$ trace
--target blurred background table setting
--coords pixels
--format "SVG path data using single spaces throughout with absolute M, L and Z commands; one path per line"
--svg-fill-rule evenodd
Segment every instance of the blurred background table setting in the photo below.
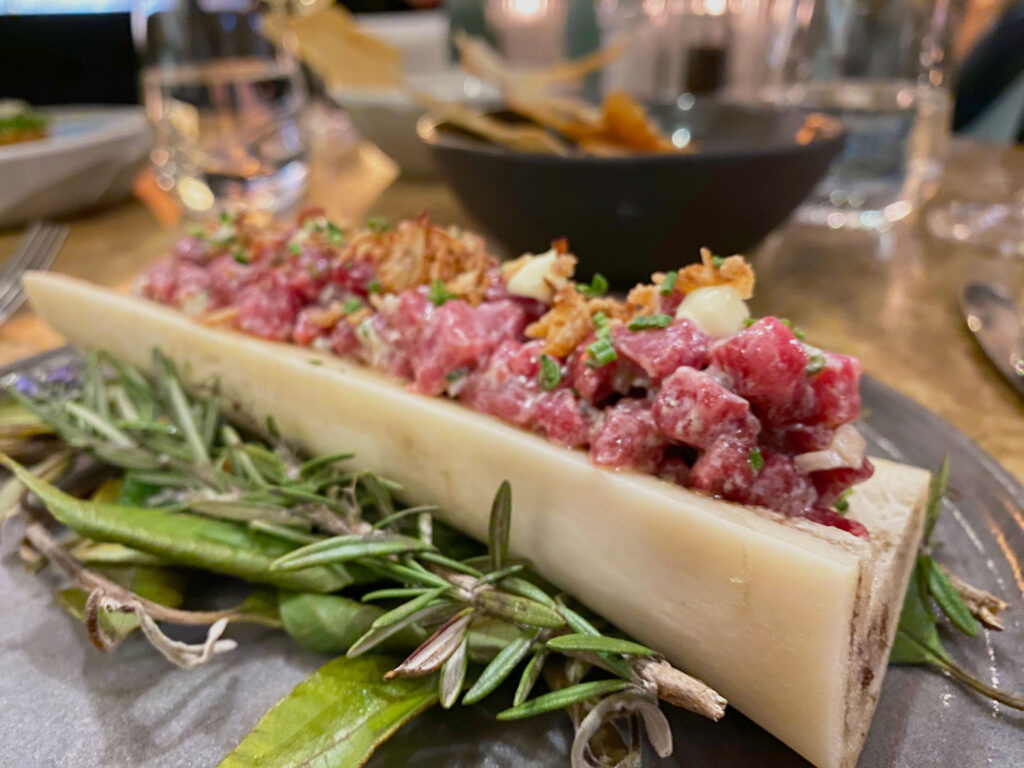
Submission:
M 244 208 L 284 215 L 311 204 L 340 221 L 410 217 L 428 209 L 435 220 L 480 230 L 499 253 L 513 257 L 566 235 L 581 259 L 580 275 L 604 274 L 619 291 L 652 272 L 698 259 L 701 245 L 718 253 L 749 252 L 759 273 L 758 302 L 790 317 L 818 342 L 859 355 L 872 373 L 947 417 L 1024 478 L 1024 409 L 1014 387 L 986 360 L 961 311 L 962 293 L 972 283 L 988 284 L 1019 304 L 1024 296 L 1024 65 L 1019 45 L 1024 9 L 1019 0 L 897 2 L 860 0 L 372 0 L 336 3 L 329 0 L 0 0 L 0 97 L 13 101 L 0 114 L 0 255 L 15 254 L 29 221 L 61 218 L 71 231 L 52 268 L 119 285 L 164 252 L 193 221 Z M 6 363 L 59 342 L 24 310 L 0 329 L 0 361 Z M 1 132 L 8 125 L 42 127 L 35 136 Z

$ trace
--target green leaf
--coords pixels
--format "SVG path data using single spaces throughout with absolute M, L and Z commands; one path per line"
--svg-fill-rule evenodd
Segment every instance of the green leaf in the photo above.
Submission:
M 386 532 L 379 532 L 368 534 L 357 534 L 333 537 L 312 543 L 290 552 L 275 561 L 272 566 L 273 571 L 291 571 L 317 565 L 341 563 L 366 557 L 375 557 L 427 549 L 431 546 L 419 539 Z
M 563 635 L 550 639 L 547 643 L 548 648 L 561 652 L 568 652 L 577 651 L 636 655 L 641 656 L 655 654 L 653 650 L 635 642 L 623 639 L 585 633 Z
M 959 594 L 937 563 L 930 556 L 924 555 L 919 558 L 919 562 L 926 575 L 928 590 L 945 614 L 961 631 L 970 636 L 977 636 L 980 630 L 980 626 Z
M 160 486 L 140 480 L 133 472 L 127 472 L 121 484 L 117 501 L 121 505 L 140 507 L 149 507 L 149 499 L 164 489 Z
M 946 660 L 947 656 L 939 638 L 934 618 L 926 602 L 927 590 L 926 574 L 922 566 L 922 558 L 919 558 L 912 573 L 898 625 L 896 638 L 891 652 L 889 662 L 895 664 L 920 664 L 932 661 L 934 657 Z
M 505 710 L 497 714 L 496 719 L 504 721 L 521 719 L 550 711 L 561 709 L 588 699 L 620 691 L 632 685 L 629 681 L 618 679 L 580 683 L 545 694 L 514 707 Z
M 534 654 L 524 669 L 517 687 L 513 700 L 513 706 L 520 706 L 529 696 L 540 675 L 548 654 L 542 651 Z
M 418 595 L 410 600 L 380 616 L 373 622 L 372 627 L 376 629 L 388 626 L 409 616 L 425 607 L 434 600 L 438 598 L 447 591 L 449 587 L 436 587 L 422 594 Z
M 472 704 L 483 699 L 497 688 L 509 675 L 516 666 L 525 658 L 539 634 L 539 631 L 528 634 L 523 634 L 516 638 L 505 646 L 484 669 L 480 676 L 463 698 L 463 704 Z
M 385 613 L 382 609 L 341 596 L 310 593 L 282 592 L 279 597 L 278 608 L 285 631 L 306 648 L 321 653 L 345 653 L 355 641 L 369 631 L 374 621 Z M 398 633 L 383 646 L 388 650 L 396 652 L 416 647 L 426 635 L 422 632 L 410 627 Z
M 929 487 L 929 494 L 926 511 L 923 540 L 926 545 L 930 542 L 934 528 L 942 507 L 942 503 L 948 488 L 950 465 L 949 455 L 946 455 L 937 471 L 932 477 Z
M 557 628 L 565 625 L 565 621 L 558 611 L 536 601 L 516 595 L 495 590 L 486 590 L 478 593 L 474 599 L 477 606 L 489 614 L 520 624 L 544 628 Z
M 503 568 L 508 558 L 511 508 L 511 490 L 510 483 L 506 480 L 500 485 L 493 502 L 489 522 L 489 548 L 492 570 L 498 570 Z
M 258 765 L 279 768 L 308 768 L 315 765 L 324 768 L 354 768 L 364 764 L 376 748 L 404 724 L 437 701 L 437 686 L 433 677 L 405 678 L 384 682 L 381 677 L 395 664 L 393 659 L 377 656 L 365 656 L 355 659 L 340 657 L 327 663 L 274 706 L 232 752 L 220 764 L 220 768 L 253 768 Z
M 160 559 L 150 554 L 118 544 L 106 542 L 91 542 L 87 541 L 77 545 L 70 550 L 70 554 L 81 563 L 92 566 L 101 565 L 143 565 L 158 566 L 163 564 Z
M 54 517 L 81 535 L 97 541 L 113 542 L 149 553 L 168 563 L 199 568 L 230 575 L 249 581 L 305 591 L 331 592 L 353 583 L 352 575 L 338 567 L 317 567 L 294 572 L 277 572 L 269 570 L 271 563 L 292 549 L 292 544 L 233 523 L 159 509 L 149 509 L 88 501 L 74 498 L 29 473 L 23 466 L 0 454 L 0 461 L 19 477 L 22 482 L 38 495 Z
M 464 637 L 456 651 L 447 659 L 442 667 L 438 681 L 438 689 L 439 701 L 443 709 L 449 709 L 455 704 L 462 689 L 466 674 L 468 662 L 468 637 Z

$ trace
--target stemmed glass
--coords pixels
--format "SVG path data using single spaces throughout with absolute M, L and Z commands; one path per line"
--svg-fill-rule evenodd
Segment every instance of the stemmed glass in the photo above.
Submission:
M 1024 256 L 1024 189 L 1018 189 L 1009 202 L 989 203 L 957 199 L 932 210 L 927 217 L 928 227 L 932 234 L 945 240 L 993 250 L 1004 256 Z

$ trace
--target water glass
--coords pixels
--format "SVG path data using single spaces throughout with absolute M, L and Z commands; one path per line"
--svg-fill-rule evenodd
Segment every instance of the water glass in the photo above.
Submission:
M 261 33 L 261 18 L 253 0 L 135 0 L 132 11 L 132 31 L 142 65 L 142 88 L 145 107 L 157 137 L 151 156 L 160 187 L 174 193 L 187 211 L 201 216 L 225 208 L 279 211 L 294 205 L 305 191 L 308 169 L 300 121 L 307 99 L 299 65 L 286 53 L 276 49 Z
M 951 99 L 948 87 L 953 9 L 951 0 L 749 0 L 739 13 L 736 46 L 741 71 L 744 57 L 755 66 L 747 67 L 747 82 L 737 82 L 739 92 L 753 93 L 757 99 L 780 105 L 797 106 L 834 115 L 842 120 L 848 132 L 845 150 L 796 215 L 805 222 L 831 226 L 878 229 L 906 216 L 933 193 L 942 170 L 949 133 Z

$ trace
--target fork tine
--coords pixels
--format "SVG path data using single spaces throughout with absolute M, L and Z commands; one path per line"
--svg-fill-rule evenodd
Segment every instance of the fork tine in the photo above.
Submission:
M 18 247 L 13 254 L 0 265 L 0 281 L 6 281 L 11 276 L 19 274 L 25 262 L 32 254 L 35 243 L 40 235 L 44 233 L 46 225 L 40 221 L 34 221 L 19 242 Z
M 10 276 L 9 281 L 0 291 L 0 323 L 6 321 L 20 306 L 26 297 L 20 279 L 24 272 L 30 269 L 49 269 L 68 235 L 69 228 L 65 225 L 55 225 L 44 223 L 39 223 L 31 229 L 32 240 L 24 244 L 15 255 L 18 259 L 18 272 Z M 27 234 L 23 240 L 29 239 Z

